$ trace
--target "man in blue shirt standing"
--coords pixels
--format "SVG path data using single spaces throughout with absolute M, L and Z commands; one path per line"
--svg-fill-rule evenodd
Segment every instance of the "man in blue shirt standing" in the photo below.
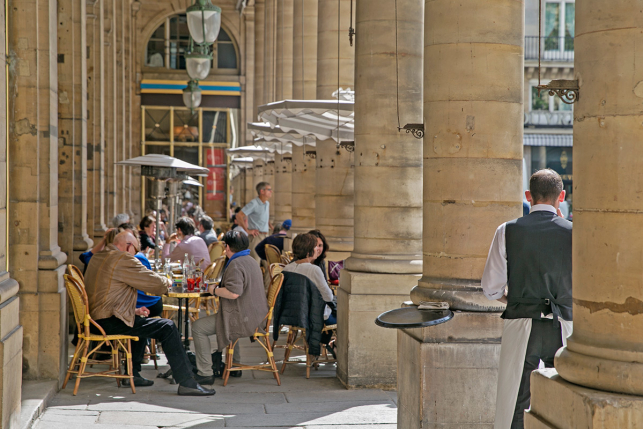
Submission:
M 267 182 L 260 182 L 256 187 L 258 196 L 249 202 L 237 215 L 237 222 L 248 234 L 251 238 L 250 247 L 251 252 L 250 254 L 259 264 L 260 258 L 254 250 L 257 244 L 267 237 L 272 228 L 269 221 L 269 200 L 272 196 L 272 186 Z

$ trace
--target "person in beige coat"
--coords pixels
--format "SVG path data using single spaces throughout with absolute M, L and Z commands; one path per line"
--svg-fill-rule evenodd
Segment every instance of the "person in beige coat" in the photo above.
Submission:
M 228 260 L 225 267 L 220 285 L 216 288 L 213 284 L 209 292 L 221 298 L 219 310 L 216 314 L 199 319 L 194 322 L 192 331 L 195 347 L 198 373 L 195 379 L 202 384 L 214 384 L 214 372 L 212 366 L 211 344 L 209 336 L 216 334 L 219 353 L 237 339 L 252 336 L 256 329 L 260 328 L 268 311 L 268 307 L 261 270 L 256 262 L 250 255 L 248 236 L 238 231 L 229 231 L 224 236 L 222 241 L 226 244 L 225 250 Z M 239 362 L 239 348 L 237 343 L 234 350 L 233 361 Z M 237 377 L 241 376 L 242 371 L 235 371 L 230 374 Z
M 88 296 L 90 313 L 97 324 L 101 326 L 108 335 L 129 335 L 155 339 L 161 343 L 175 378 L 179 384 L 178 395 L 205 396 L 216 394 L 214 390 L 202 388 L 194 379 L 189 361 L 182 346 L 177 328 L 170 319 L 149 319 L 145 317 L 150 313 L 144 306 L 136 310 L 137 290 L 158 295 L 165 293 L 171 284 L 167 278 L 148 269 L 134 256 L 138 251 L 139 241 L 129 232 L 121 232 L 115 238 L 113 244 L 108 244 L 103 251 L 96 253 L 89 263 L 85 276 L 86 291 Z M 148 386 L 154 383 L 140 376 L 140 368 L 134 368 L 134 383 L 138 386 Z M 134 341 L 132 345 L 132 354 L 136 356 L 145 345 L 144 341 Z

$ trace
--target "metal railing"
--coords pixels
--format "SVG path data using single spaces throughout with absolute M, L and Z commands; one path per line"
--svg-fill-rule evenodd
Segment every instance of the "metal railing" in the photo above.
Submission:
M 552 112 L 550 111 L 534 110 L 524 114 L 524 126 L 531 128 L 572 128 L 573 124 L 573 111 L 556 111 Z
M 541 51 L 541 61 L 552 61 L 573 62 L 574 58 L 574 37 L 551 37 L 525 36 L 525 60 L 538 60 L 539 49 Z

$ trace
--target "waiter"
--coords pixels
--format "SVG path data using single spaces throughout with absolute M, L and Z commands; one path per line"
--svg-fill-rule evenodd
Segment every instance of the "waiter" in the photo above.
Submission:
M 501 225 L 497 228 L 489 253 L 482 279 L 483 292 L 489 300 L 498 300 L 508 305 L 502 315 L 504 322 L 499 365 L 495 424 L 494 429 L 518 429 L 524 427 L 524 411 L 530 407 L 530 373 L 539 367 L 540 361 L 547 367 L 553 367 L 555 352 L 565 345 L 572 328 L 572 223 L 562 218 L 558 205 L 566 198 L 561 177 L 552 169 L 543 169 L 533 174 L 530 179 L 529 190 L 525 194 L 532 207 L 529 214 Z

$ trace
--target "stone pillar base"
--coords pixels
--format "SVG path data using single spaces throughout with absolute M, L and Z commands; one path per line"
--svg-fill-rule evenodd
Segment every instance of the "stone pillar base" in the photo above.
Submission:
M 597 429 L 630 428 L 643 427 L 643 397 L 599 391 L 572 384 L 562 379 L 554 369 L 544 369 L 533 372 L 531 376 L 531 409 L 525 415 L 525 429 L 572 429 L 576 428 Z
M 344 385 L 350 388 L 376 387 L 381 388 L 396 388 L 397 355 L 396 330 L 377 327 L 374 320 L 383 312 L 400 307 L 401 303 L 408 299 L 409 292 L 421 275 L 379 274 L 355 272 L 344 269 L 341 273 L 338 295 L 338 356 L 337 376 Z
M 2 273 L 0 277 L 0 384 L 0 390 L 2 397 L 2 405 L 0 409 L 0 428 L 10 428 L 19 427 L 18 421 L 20 416 L 21 404 L 22 360 L 23 332 L 22 327 L 19 323 L 19 311 L 18 284 L 15 280 L 9 278 L 8 273 Z
M 492 429 L 494 424 L 498 364 L 503 323 L 498 314 L 477 312 L 456 312 L 453 319 L 443 324 L 431 327 L 401 330 L 397 331 L 398 349 L 398 428 L 411 429 L 418 428 L 479 428 Z

